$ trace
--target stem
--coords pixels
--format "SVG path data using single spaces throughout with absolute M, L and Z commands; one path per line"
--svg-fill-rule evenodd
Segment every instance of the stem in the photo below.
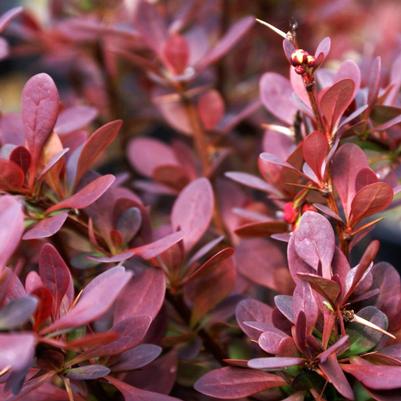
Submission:
M 315 86 L 315 84 L 311 84 L 309 85 L 305 85 L 305 86 L 312 108 L 314 114 L 316 119 L 317 125 L 319 131 L 326 134 L 329 144 L 331 143 L 331 138 L 328 133 L 325 132 L 323 120 L 319 110 L 314 90 Z
M 192 132 L 193 133 L 196 150 L 200 158 L 202 166 L 202 172 L 204 176 L 207 176 L 209 172 L 209 165 L 208 146 L 205 133 L 203 129 L 198 115 L 194 105 L 191 100 L 187 96 L 183 90 L 180 90 L 179 95 L 180 93 L 181 100 L 184 107 L 191 126 Z
M 223 365 L 226 358 L 225 354 L 221 347 L 209 334 L 205 329 L 201 329 L 197 332 L 199 336 L 202 340 L 204 348 L 214 357 L 219 364 Z M 166 297 L 171 304 L 185 323 L 189 326 L 190 319 L 191 317 L 191 313 L 180 294 L 173 294 L 168 290 L 166 294 Z
M 201 161 L 203 176 L 207 177 L 210 172 L 208 148 L 207 136 L 204 130 L 197 110 L 191 99 L 185 94 L 185 87 L 179 85 L 176 89 L 180 97 L 188 118 L 193 134 L 196 151 Z M 229 233 L 226 232 L 221 214 L 217 202 L 216 203 L 213 219 L 214 219 L 215 226 L 219 233 L 225 234 L 226 238 L 230 239 Z

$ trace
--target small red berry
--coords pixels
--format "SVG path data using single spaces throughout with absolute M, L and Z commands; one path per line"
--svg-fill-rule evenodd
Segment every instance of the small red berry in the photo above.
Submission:
M 283 210 L 284 214 L 284 218 L 286 222 L 290 224 L 294 224 L 296 222 L 298 215 L 298 214 L 292 202 L 289 202 L 285 204 Z
M 295 68 L 295 72 L 300 75 L 304 75 L 305 73 L 306 72 L 304 67 L 302 66 L 296 66 Z

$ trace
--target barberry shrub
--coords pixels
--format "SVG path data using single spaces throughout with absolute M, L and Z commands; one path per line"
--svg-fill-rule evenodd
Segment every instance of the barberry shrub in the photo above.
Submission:
M 252 58 L 251 45 L 262 31 L 253 16 L 243 16 L 223 29 L 212 20 L 218 11 L 207 2 L 171 2 L 171 6 L 140 0 L 133 6 L 126 2 L 51 2 L 50 20 L 44 25 L 24 8 L 11 9 L 0 18 L 0 58 L 33 56 L 44 71 L 29 77 L 22 90 L 19 111 L 0 115 L 0 401 L 122 400 L 135 401 L 203 400 L 340 401 L 391 401 L 401 399 L 401 277 L 391 264 L 378 260 L 380 242 L 372 238 L 372 230 L 398 206 L 401 109 L 399 59 L 383 70 L 380 56 L 334 64 L 337 68 L 328 68 L 331 40 L 324 37 L 313 52 L 302 49 L 294 27 L 287 33 L 259 19 L 282 38 L 286 74 L 257 71 L 259 96 L 250 91 L 230 87 L 245 69 L 241 55 L 235 54 L 236 46 Z M 235 61 L 225 65 L 220 61 L 231 51 Z M 251 141 L 244 133 L 244 128 L 255 132 Z M 56 86 L 55 76 L 65 84 Z

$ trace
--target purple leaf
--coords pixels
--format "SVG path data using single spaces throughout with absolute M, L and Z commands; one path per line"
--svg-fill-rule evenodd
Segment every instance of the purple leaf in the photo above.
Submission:
M 96 109 L 89 106 L 80 105 L 76 106 L 70 107 L 60 112 L 58 117 L 56 123 L 54 130 L 59 135 L 64 135 L 83 128 L 87 126 L 96 118 L 98 113 Z
M 171 222 L 174 230 L 180 229 L 183 233 L 183 238 L 185 249 L 188 252 L 201 238 L 208 228 L 212 218 L 214 210 L 214 198 L 212 186 L 206 178 L 200 178 L 188 184 L 179 195 L 174 204 L 171 216 Z
M 213 63 L 214 63 L 222 57 L 234 47 L 237 43 L 248 31 L 252 27 L 256 20 L 252 17 L 248 16 L 241 19 L 231 26 L 228 31 L 206 55 L 200 62 L 197 66 L 197 68 L 202 69 Z
M 81 209 L 87 207 L 93 203 L 104 194 L 107 190 L 113 183 L 115 178 L 112 174 L 101 176 L 92 181 L 80 190 L 70 197 L 50 207 L 46 212 L 49 213 L 62 209 Z
M 292 103 L 291 98 L 293 90 L 289 81 L 278 73 L 265 73 L 261 78 L 259 87 L 261 100 L 266 109 L 276 117 L 287 124 L 292 125 L 294 122 L 295 115 L 297 110 L 296 106 Z
M 225 176 L 234 181 L 244 185 L 270 194 L 279 197 L 283 196 L 281 192 L 277 188 L 258 177 L 247 173 L 239 172 L 225 172 Z
M 0 309 L 0 330 L 12 330 L 22 326 L 31 318 L 36 309 L 38 302 L 37 298 L 30 296 L 25 296 L 11 301 Z
M 245 369 L 230 367 L 225 367 L 208 372 L 195 383 L 194 388 L 201 393 L 209 396 L 221 399 L 234 399 L 247 397 L 268 389 L 285 385 L 285 379 L 270 373 Z
M 399 388 L 401 387 L 401 366 L 375 365 L 366 362 L 362 363 L 342 364 L 341 368 L 345 371 L 353 376 L 367 387 L 376 390 L 389 390 Z
M 78 301 L 66 314 L 42 331 L 43 334 L 65 329 L 82 326 L 102 316 L 111 306 L 131 277 L 132 273 L 125 271 L 124 267 L 115 267 L 101 274 L 91 281 L 84 289 Z M 103 297 L 106 292 L 108 297 Z
M 259 301 L 252 299 L 246 299 L 238 303 L 235 312 L 237 322 L 243 332 L 247 334 L 247 336 L 254 340 L 257 340 L 261 334 L 260 331 L 254 329 L 243 323 L 249 321 L 272 324 L 272 308 L 269 306 Z
M 133 317 L 122 320 L 113 326 L 111 330 L 119 335 L 119 336 L 116 340 L 104 345 L 102 345 L 92 350 L 88 351 L 85 355 L 87 358 L 91 358 L 101 356 L 109 356 L 123 353 L 139 344 L 145 336 L 149 328 L 152 319 L 148 316 L 133 316 Z
M 24 217 L 21 203 L 15 198 L 9 195 L 0 196 L 0 271 L 5 265 L 9 258 L 11 257 L 18 245 L 24 228 Z
M 0 370 L 9 367 L 13 371 L 21 371 L 27 368 L 31 364 L 34 353 L 36 339 L 34 335 L 30 333 L 19 333 L 17 334 L 0 334 L 0 347 L 3 351 L 0 354 Z M 8 352 L 4 352 L 5 349 Z
M 309 283 L 303 281 L 299 281 L 296 286 L 293 295 L 293 312 L 296 320 L 300 312 L 305 311 L 307 312 L 306 317 L 306 327 L 308 334 L 311 334 L 314 328 L 318 318 L 319 312 L 319 308 L 313 292 Z
M 55 83 L 49 75 L 42 73 L 34 76 L 26 83 L 22 92 L 22 116 L 25 132 L 25 137 L 28 148 L 31 152 L 33 165 L 36 167 L 43 147 L 46 141 L 53 130 L 55 125 L 59 109 L 59 98 L 57 89 Z
M 106 376 L 110 373 L 110 369 L 105 366 L 101 365 L 86 365 L 88 366 L 83 366 L 76 368 L 69 369 L 65 372 L 67 377 L 73 380 L 93 380 L 101 378 Z
M 255 369 L 264 369 L 279 370 L 293 366 L 298 366 L 304 364 L 305 360 L 303 358 L 293 357 L 263 357 L 261 358 L 255 358 L 248 361 L 248 367 Z
M 119 358 L 116 364 L 112 366 L 112 371 L 114 372 L 131 371 L 129 370 L 139 369 L 147 365 L 156 359 L 162 352 L 162 348 L 156 345 L 150 344 L 141 344 L 136 347 L 123 353 Z
M 331 263 L 334 255 L 335 247 L 335 238 L 333 229 L 327 219 L 318 213 L 309 211 L 304 213 L 298 228 L 293 234 L 294 238 L 295 249 L 298 255 L 315 270 L 317 271 L 320 263 L 322 270 L 322 274 L 324 278 L 330 279 L 332 274 L 331 269 Z
M 179 164 L 173 149 L 169 146 L 158 140 L 150 138 L 139 138 L 131 141 L 128 147 L 128 159 L 133 166 L 138 172 L 147 177 L 151 177 L 156 168 L 163 165 L 174 165 L 179 166 Z
M 29 240 L 46 238 L 50 237 L 58 232 L 61 228 L 66 220 L 68 216 L 68 212 L 62 212 L 52 216 L 44 219 L 40 221 L 31 228 L 24 233 L 22 240 Z

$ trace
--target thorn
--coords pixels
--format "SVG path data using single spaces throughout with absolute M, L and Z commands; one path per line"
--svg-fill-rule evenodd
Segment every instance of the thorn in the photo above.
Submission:
M 396 339 L 396 336 L 388 332 L 380 327 L 369 321 L 355 314 L 353 320 L 352 318 L 351 322 L 355 322 L 361 324 L 365 326 L 373 329 L 393 339 Z
M 272 25 L 260 19 L 256 18 L 256 21 L 261 24 L 267 27 L 276 33 L 284 39 L 288 39 L 288 35 L 279 29 Z

